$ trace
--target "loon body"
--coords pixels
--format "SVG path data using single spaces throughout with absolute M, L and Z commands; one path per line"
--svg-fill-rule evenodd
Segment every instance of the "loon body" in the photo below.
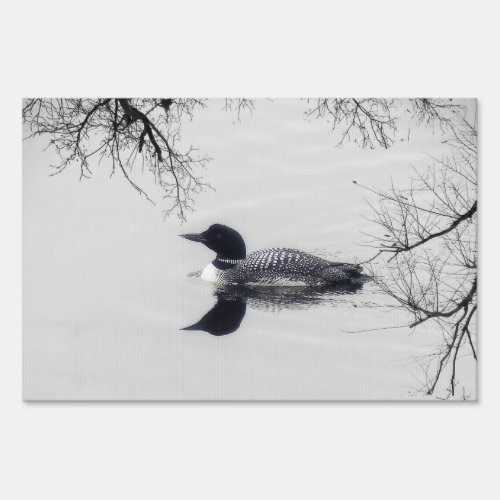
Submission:
M 214 224 L 205 231 L 199 234 L 180 235 L 189 240 L 202 243 L 217 253 L 216 259 L 204 268 L 201 278 L 205 280 L 223 284 L 262 285 L 287 286 L 318 286 L 355 281 L 363 278 L 361 265 L 332 262 L 298 250 L 287 248 L 272 248 L 255 251 L 246 256 L 246 247 L 243 239 L 239 233 L 233 229 L 220 224 Z

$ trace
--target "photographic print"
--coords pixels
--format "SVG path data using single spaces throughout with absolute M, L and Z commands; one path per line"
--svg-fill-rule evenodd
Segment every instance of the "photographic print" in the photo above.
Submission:
M 477 400 L 477 104 L 476 99 L 441 98 L 26 98 L 23 102 L 23 301 L 24 399 L 31 401 L 212 401 L 473 401 Z

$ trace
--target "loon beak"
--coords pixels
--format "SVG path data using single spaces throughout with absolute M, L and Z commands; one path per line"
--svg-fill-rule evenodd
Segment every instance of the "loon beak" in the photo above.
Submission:
M 206 243 L 209 241 L 201 234 L 181 234 L 183 235 L 179 235 L 179 236 L 194 242 Z
M 180 329 L 180 330 L 187 331 L 198 331 L 202 329 L 198 322 L 194 324 Z

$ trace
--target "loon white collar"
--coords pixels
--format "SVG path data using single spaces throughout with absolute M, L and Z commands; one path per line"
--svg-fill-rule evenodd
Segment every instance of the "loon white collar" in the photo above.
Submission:
M 229 264 L 233 264 L 235 265 L 245 260 L 246 259 L 225 259 L 217 257 L 217 260 L 221 262 Z

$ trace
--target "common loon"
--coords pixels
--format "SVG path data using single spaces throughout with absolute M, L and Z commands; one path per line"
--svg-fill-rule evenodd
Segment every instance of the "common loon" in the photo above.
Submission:
M 213 224 L 205 231 L 199 234 L 185 234 L 180 236 L 189 240 L 202 243 L 217 253 L 216 259 L 204 268 L 201 276 L 203 280 L 224 284 L 268 285 L 283 286 L 317 286 L 355 281 L 363 278 L 361 265 L 353 264 L 332 262 L 306 253 L 298 250 L 287 248 L 272 248 L 254 251 L 247 256 L 245 243 L 242 237 L 236 230 L 221 224 Z

